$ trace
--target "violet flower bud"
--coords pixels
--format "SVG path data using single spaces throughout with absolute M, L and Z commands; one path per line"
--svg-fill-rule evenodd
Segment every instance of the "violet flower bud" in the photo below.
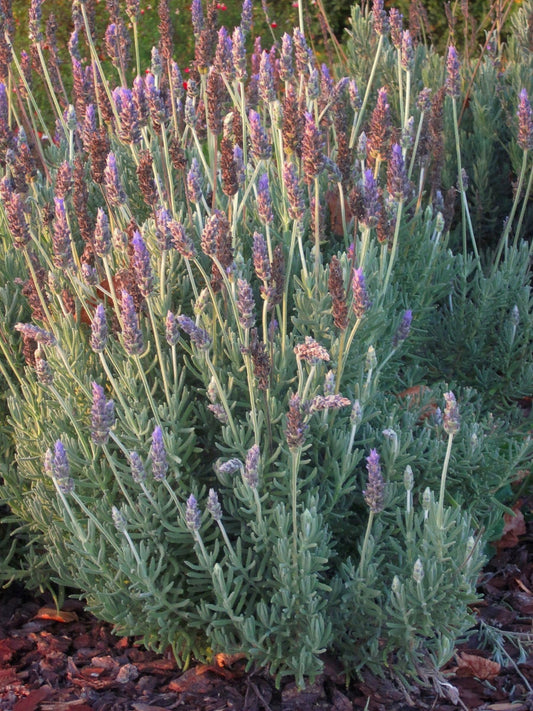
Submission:
M 367 459 L 368 480 L 366 489 L 363 491 L 364 499 L 369 508 L 372 513 L 378 513 L 384 510 L 384 502 L 385 484 L 381 469 L 380 458 L 376 449 L 372 449 L 370 455 Z
M 136 230 L 131 243 L 133 248 L 132 261 L 132 265 L 137 285 L 142 296 L 147 297 L 152 292 L 154 279 L 150 261 L 150 255 L 146 245 L 140 233 Z
M 140 457 L 136 451 L 131 451 L 129 454 L 129 460 L 131 473 L 133 481 L 138 484 L 146 480 L 146 472 L 142 461 Z
M 197 501 L 193 494 L 188 497 L 185 516 L 185 520 L 187 527 L 193 531 L 198 531 L 200 527 L 201 523 L 201 514 L 198 506 Z
M 232 474 L 234 473 L 243 467 L 243 463 L 237 458 L 233 458 L 221 463 L 218 461 L 215 467 L 217 473 L 226 474 Z
M 372 8 L 372 15 L 373 27 L 375 31 L 378 35 L 383 35 L 387 34 L 389 28 L 389 24 L 387 14 L 384 9 L 384 5 L 383 0 L 374 0 Z
M 121 302 L 121 315 L 123 324 L 122 335 L 124 348 L 128 355 L 133 356 L 138 356 L 142 354 L 145 348 L 142 333 L 139 327 L 139 323 L 132 296 L 127 291 L 123 290 Z
M 393 144 L 387 170 L 387 189 L 389 196 L 394 198 L 399 201 L 406 199 L 409 193 L 409 185 L 402 150 L 399 144 Z
M 411 34 L 409 30 L 405 30 L 402 35 L 401 56 L 401 65 L 404 70 L 408 71 L 412 68 L 414 61 L 414 52 Z
M 204 18 L 201 0 L 192 0 L 190 10 L 191 8 L 191 19 L 193 27 L 194 35 L 197 36 L 200 34 L 204 27 Z
M 456 50 L 454 46 L 450 45 L 448 50 L 447 63 L 446 92 L 450 97 L 457 99 L 460 94 L 460 66 Z
M 51 463 L 51 472 L 53 477 L 56 482 L 59 489 L 62 493 L 69 493 L 73 490 L 74 484 L 73 480 L 70 475 L 70 467 L 64 446 L 60 440 L 57 440 L 55 444 L 53 457 Z
M 389 12 L 389 16 L 391 40 L 394 46 L 397 50 L 401 49 L 402 42 L 403 24 L 403 15 L 395 8 L 391 8 Z
M 412 320 L 412 311 L 407 309 L 404 313 L 402 320 L 399 327 L 394 335 L 392 342 L 393 347 L 395 348 L 402 342 L 407 339 L 410 332 Z
M 97 307 L 91 325 L 90 345 L 93 351 L 98 353 L 103 351 L 105 348 L 108 336 L 108 330 L 104 306 L 101 302 Z
M 254 231 L 253 240 L 253 253 L 252 251 L 254 267 L 257 277 L 266 284 L 271 280 L 271 271 L 266 242 L 262 234 Z
M 283 180 L 289 204 L 288 212 L 290 219 L 299 220 L 303 217 L 305 210 L 305 205 L 301 188 L 295 167 L 293 163 L 286 162 L 283 167 Z
M 152 436 L 152 442 L 150 450 L 150 457 L 152 465 L 152 475 L 155 481 L 160 481 L 164 479 L 168 470 L 168 465 L 166 452 L 164 444 L 162 431 L 160 426 L 157 426 L 154 430 Z
M 353 299 L 352 304 L 352 308 L 356 318 L 362 318 L 370 305 L 370 301 L 368 295 L 364 276 L 362 268 L 353 269 L 352 285 Z
M 105 396 L 104 389 L 94 381 L 92 387 L 93 400 L 91 411 L 91 437 L 93 442 L 98 445 L 105 445 L 109 438 L 109 432 L 115 421 L 114 412 L 114 404 L 113 400 L 106 401 Z
M 212 488 L 210 488 L 208 494 L 207 509 L 215 521 L 219 522 L 222 518 L 222 509 L 218 497 L 217 492 Z
M 256 111 L 250 110 L 249 115 L 251 152 L 257 160 L 264 159 L 268 159 L 272 154 L 272 148 L 265 130 L 263 129 L 259 115 Z
M 305 36 L 297 26 L 293 30 L 293 44 L 295 52 L 296 66 L 296 70 L 299 75 L 307 75 L 309 71 L 309 65 L 312 61 L 313 57 L 312 52 L 306 43 Z
M 275 101 L 276 97 L 274 82 L 274 76 L 270 57 L 270 53 L 264 50 L 261 55 L 258 86 L 259 95 L 265 103 L 269 103 Z
M 305 114 L 305 125 L 302 143 L 302 156 L 304 181 L 309 185 L 318 176 L 325 166 L 325 159 L 323 151 L 323 141 L 322 136 L 311 114 L 307 111 Z
M 53 334 L 32 324 L 19 322 L 15 324 L 14 328 L 25 336 L 34 340 L 41 344 L 51 346 L 55 346 L 57 342 Z
M 127 521 L 126 517 L 122 511 L 115 506 L 112 506 L 111 513 L 112 519 L 116 529 L 123 534 L 127 528 Z
M 177 318 L 178 323 L 181 328 L 190 338 L 193 343 L 198 349 L 203 350 L 209 349 L 212 340 L 207 331 L 197 326 L 195 322 L 190 318 L 184 315 L 179 315 Z
M 272 201 L 270 193 L 268 174 L 264 173 L 258 180 L 257 189 L 257 207 L 259 216 L 263 224 L 268 224 L 272 222 L 274 218 L 272 207 Z
M 253 327 L 255 323 L 255 305 L 252 288 L 248 282 L 244 279 L 239 278 L 237 282 L 237 289 L 238 293 L 237 306 L 239 317 L 239 322 L 244 329 L 249 329 Z
M 248 451 L 245 461 L 245 465 L 242 474 L 243 479 L 248 486 L 253 489 L 257 488 L 258 480 L 258 469 L 260 457 L 260 450 L 258 445 L 254 444 Z
M 304 422 L 301 403 L 298 394 L 291 395 L 289 403 L 289 411 L 287 415 L 287 427 L 285 431 L 286 440 L 290 451 L 295 451 L 301 448 L 305 441 L 305 434 L 309 426 Z
M 235 74 L 237 81 L 244 82 L 247 76 L 246 65 L 246 56 L 245 39 L 243 31 L 240 27 L 236 27 L 233 32 L 232 39 L 232 49 L 233 63 L 235 70 Z
M 452 436 L 458 433 L 460 428 L 460 417 L 459 410 L 454 393 L 451 391 L 444 393 L 444 398 L 446 403 L 443 415 L 443 427 L 446 433 Z
M 126 203 L 126 196 L 119 177 L 118 170 L 114 153 L 110 152 L 107 158 L 106 168 L 104 170 L 104 179 L 106 195 L 111 205 L 116 207 Z
M 533 149 L 533 119 L 532 110 L 526 89 L 522 89 L 519 96 L 519 104 L 517 113 L 518 121 L 518 136 L 517 140 L 518 144 L 524 151 Z
M 294 76 L 293 57 L 293 44 L 291 36 L 285 32 L 282 38 L 282 44 L 279 62 L 279 76 L 282 81 L 287 82 Z
M 54 254 L 53 261 L 55 266 L 61 269 L 73 268 L 74 264 L 72 249 L 72 244 L 70 228 L 68 222 L 64 200 L 58 197 L 54 198 L 55 208 L 55 218 L 52 242 Z
M 192 203 L 196 203 L 200 202 L 202 195 L 202 191 L 200 167 L 196 158 L 193 158 L 191 162 L 191 166 L 187 174 L 187 194 L 189 199 Z
M 111 251 L 112 245 L 112 237 L 107 214 L 100 206 L 97 211 L 96 223 L 94 233 L 93 243 L 95 254 L 100 257 L 106 256 Z
M 165 337 L 168 345 L 173 346 L 176 344 L 179 339 L 179 327 L 174 314 L 169 310 L 166 317 L 165 324 Z
M 35 369 L 38 381 L 44 385 L 51 385 L 53 381 L 53 373 L 48 361 L 43 358 L 39 348 L 35 353 Z
M 171 236 L 172 244 L 183 257 L 187 259 L 193 259 L 196 255 L 196 251 L 192 239 L 186 234 L 184 226 L 180 223 L 174 220 L 169 220 L 167 226 Z
M 243 0 L 241 15 L 240 20 L 240 26 L 244 34 L 248 34 L 251 29 L 253 17 L 252 8 L 252 0 Z
M 364 217 L 360 220 L 368 227 L 375 227 L 378 223 L 381 212 L 381 207 L 378 189 L 371 169 L 366 169 L 364 176 L 363 205 L 364 211 Z
M 6 186 L 7 179 L 5 176 L 2 180 L 2 198 L 6 212 L 8 225 L 15 249 L 22 249 L 31 241 L 31 236 L 25 213 L 25 199 L 20 193 L 16 193 Z

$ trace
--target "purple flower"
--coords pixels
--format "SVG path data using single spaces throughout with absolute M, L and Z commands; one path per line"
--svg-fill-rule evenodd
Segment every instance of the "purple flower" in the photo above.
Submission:
M 271 271 L 266 242 L 262 234 L 254 231 L 253 240 L 253 253 L 252 251 L 254 268 L 257 276 L 260 279 L 266 284 L 271 280 Z
M 104 389 L 94 381 L 92 387 L 93 400 L 91 411 L 91 437 L 93 442 L 98 445 L 105 445 L 109 437 L 109 432 L 115 421 L 114 412 L 114 404 L 113 400 L 106 401 L 105 396 Z
M 166 317 L 165 324 L 165 335 L 167 343 L 171 346 L 174 346 L 177 342 L 179 338 L 179 327 L 174 314 L 169 310 Z
M 298 394 L 291 395 L 289 403 L 289 411 L 287 415 L 287 426 L 285 433 L 287 443 L 290 451 L 295 451 L 302 447 L 305 441 L 305 434 L 309 426 L 304 423 L 301 403 Z
M 134 305 L 133 299 L 127 291 L 123 290 L 121 302 L 121 314 L 123 325 L 122 333 L 124 348 L 129 355 L 134 356 L 138 356 L 142 354 L 144 350 L 144 343 L 142 333 L 139 327 L 138 317 Z
M 384 5 L 383 0 L 373 0 L 372 13 L 373 27 L 377 34 L 381 35 L 385 35 L 388 31 L 388 19 L 386 11 L 384 9 Z
M 220 521 L 222 518 L 222 509 L 218 497 L 217 492 L 212 488 L 210 488 L 208 494 L 207 509 L 215 521 Z
M 293 42 L 291 36 L 285 32 L 282 38 L 282 44 L 279 62 L 279 76 L 282 81 L 287 82 L 294 76 L 293 57 Z
M 309 408 L 310 413 L 326 410 L 333 409 L 337 410 L 351 405 L 352 404 L 349 399 L 338 394 L 323 395 L 317 395 L 311 400 Z
M 267 135 L 262 126 L 259 114 L 253 110 L 250 110 L 249 115 L 251 150 L 252 153 L 257 160 L 269 158 L 272 154 L 272 146 L 271 146 Z
M 71 234 L 68 222 L 64 200 L 58 197 L 54 198 L 55 208 L 55 217 L 53 235 L 52 239 L 54 255 L 53 260 L 55 266 L 61 269 L 71 268 L 74 264 L 72 251 Z
M 448 50 L 447 65 L 446 93 L 453 98 L 458 98 L 460 94 L 460 66 L 456 50 L 454 46 L 450 45 Z
M 44 345 L 55 346 L 57 342 L 53 334 L 32 324 L 26 323 L 16 323 L 14 328 L 25 336 L 31 338 L 39 343 Z
M 59 489 L 63 493 L 69 493 L 73 490 L 74 482 L 70 475 L 70 467 L 64 446 L 60 440 L 56 440 L 53 457 L 49 455 L 45 457 L 45 469 L 49 467 L 52 475 Z
M 454 393 L 450 391 L 443 394 L 446 403 L 443 415 L 443 427 L 446 433 L 452 436 L 458 433 L 460 428 L 460 417 L 459 410 Z
M 272 222 L 274 218 L 272 207 L 272 201 L 270 192 L 268 175 L 265 173 L 258 178 L 257 191 L 257 207 L 260 218 L 263 224 L 268 224 Z
M 191 162 L 191 166 L 187 174 L 187 196 L 192 203 L 197 203 L 201 200 L 202 194 L 201 177 L 200 168 L 197 159 L 193 158 Z
M 229 79 L 232 79 L 234 74 L 234 70 L 232 58 L 232 41 L 227 30 L 224 26 L 219 29 L 217 44 L 213 66 L 217 72 Z
M 260 447 L 255 443 L 248 451 L 246 456 L 244 469 L 242 473 L 243 479 L 248 486 L 253 489 L 257 488 L 258 480 L 258 469 L 260 457 Z
M 236 27 L 233 32 L 232 39 L 232 53 L 236 79 L 240 82 L 244 82 L 247 76 L 246 65 L 246 56 L 245 39 L 243 31 L 240 27 Z
M 42 19 L 42 8 L 41 10 L 42 0 L 31 0 L 28 18 L 28 34 L 29 38 L 32 42 L 39 43 L 43 42 L 43 35 L 41 27 Z
M 241 19 L 240 26 L 244 34 L 250 33 L 253 18 L 252 7 L 252 0 L 243 0 L 241 15 Z
M 261 55 L 258 86 L 259 95 L 265 103 L 267 103 L 275 101 L 276 97 L 274 82 L 274 76 L 269 53 L 265 49 Z
M 377 185 L 373 176 L 372 170 L 366 169 L 364 176 L 363 205 L 364 209 L 364 217 L 361 221 L 368 227 L 374 227 L 378 223 L 381 212 L 381 205 Z
M 408 198 L 409 186 L 406 169 L 401 147 L 395 143 L 392 147 L 388 165 L 387 176 L 387 190 L 390 196 L 399 201 Z
M 249 329 L 253 327 L 255 323 L 255 315 L 254 310 L 255 306 L 252 289 L 249 283 L 244 279 L 239 278 L 237 282 L 237 289 L 238 293 L 237 306 L 239 317 L 239 322 L 244 329 Z
M 201 514 L 198 506 L 197 501 L 193 494 L 188 497 L 185 516 L 185 520 L 187 527 L 193 531 L 199 530 L 201 523 Z
M 402 42 L 403 22 L 403 15 L 395 8 L 391 8 L 389 12 L 389 16 L 391 40 L 394 46 L 397 50 L 401 49 Z
M 211 338 L 207 331 L 197 326 L 193 319 L 185 315 L 178 315 L 177 320 L 179 325 L 183 331 L 188 334 L 191 340 L 198 349 L 208 349 L 211 344 Z
M 378 513 L 383 511 L 384 505 L 385 482 L 382 474 L 379 455 L 376 449 L 372 449 L 369 457 L 366 459 L 367 463 L 368 479 L 366 489 L 363 491 L 364 499 L 369 508 L 372 513 Z
M 409 30 L 405 30 L 402 35 L 401 56 L 401 64 L 405 71 L 409 71 L 413 65 L 414 59 L 414 52 L 411 34 Z
M 532 110 L 526 89 L 522 89 L 519 96 L 519 105 L 517 113 L 518 121 L 518 144 L 524 151 L 533 149 L 533 123 Z
M 305 206 L 303 196 L 296 169 L 293 163 L 286 162 L 283 167 L 283 180 L 289 204 L 288 214 L 291 219 L 299 220 L 304 216 Z
M 293 28 L 293 44 L 295 52 L 296 68 L 297 73 L 305 76 L 309 71 L 309 64 L 312 62 L 313 56 L 312 52 L 306 42 L 305 37 L 299 28 Z
M 129 459 L 130 467 L 132 478 L 135 483 L 139 483 L 143 482 L 146 478 L 146 472 L 142 461 L 140 457 L 137 452 L 131 451 L 129 455 Z
M 187 236 L 184 226 L 180 223 L 174 220 L 169 220 L 167 226 L 171 236 L 172 244 L 183 257 L 187 259 L 193 259 L 196 255 L 196 250 L 193 242 L 191 238 Z
M 106 168 L 104 170 L 104 178 L 106 194 L 110 204 L 114 206 L 118 206 L 126 202 L 126 195 L 120 181 L 116 160 L 114 153 L 110 152 L 107 158 Z
M 142 138 L 140 129 L 139 116 L 133 96 L 133 91 L 127 88 L 119 87 L 113 91 L 113 95 L 119 116 L 118 138 L 126 143 L 131 144 L 135 144 L 140 142 Z
M 397 347 L 400 343 L 407 339 L 410 332 L 412 320 L 412 311 L 407 309 L 404 313 L 402 320 L 393 338 L 392 343 L 393 347 Z
M 108 330 L 104 306 L 101 302 L 96 308 L 91 327 L 90 346 L 94 352 L 102 352 L 105 348 L 108 336 Z
M 2 178 L 0 191 L 6 212 L 9 229 L 13 240 L 13 244 L 16 249 L 22 249 L 29 243 L 31 237 L 25 214 L 25 198 L 19 193 L 15 193 L 8 184 L 8 177 Z
M 306 335 L 304 343 L 299 344 L 294 347 L 294 351 L 298 359 L 306 361 L 312 365 L 316 365 L 321 361 L 330 362 L 330 356 L 327 350 L 314 339 Z
M 150 261 L 150 255 L 143 239 L 140 233 L 136 230 L 131 243 L 133 248 L 132 263 L 137 285 L 142 296 L 146 297 L 152 292 L 154 279 Z
M 192 0 L 191 5 L 191 18 L 194 32 L 195 36 L 198 36 L 204 28 L 204 19 L 202 5 L 202 0 Z
M 370 303 L 366 287 L 365 279 L 362 268 L 353 269 L 352 287 L 353 297 L 352 308 L 356 318 L 362 318 L 369 307 Z
M 323 141 L 322 136 L 311 114 L 307 111 L 305 114 L 305 125 L 302 143 L 302 156 L 304 181 L 309 184 L 318 176 L 325 166 L 325 159 L 323 151 Z
M 160 481 L 164 479 L 168 470 L 168 465 L 161 427 L 157 426 L 154 430 L 152 436 L 152 442 L 150 450 L 150 455 L 152 466 L 152 475 L 155 481 Z
M 108 217 L 104 210 L 99 207 L 97 213 L 96 223 L 94 233 L 94 249 L 97 256 L 103 257 L 111 252 L 112 240 Z

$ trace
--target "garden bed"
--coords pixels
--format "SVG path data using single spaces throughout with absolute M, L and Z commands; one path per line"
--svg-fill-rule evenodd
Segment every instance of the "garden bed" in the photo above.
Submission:
M 484 598 L 477 611 L 478 632 L 459 648 L 455 660 L 443 674 L 440 697 L 434 689 L 412 686 L 404 690 L 389 680 L 367 675 L 346 686 L 341 670 L 332 657 L 326 661 L 324 674 L 305 690 L 299 692 L 290 677 L 278 689 L 265 672 L 245 672 L 245 660 L 218 657 L 212 665 L 195 665 L 185 672 L 178 669 L 170 654 L 158 655 L 136 645 L 133 638 L 113 636 L 111 627 L 87 612 L 80 601 L 68 598 L 58 616 L 50 598 L 13 587 L 4 590 L 0 602 L 0 711 L 158 711 L 162 709 L 275 711 L 367 709 L 371 711 L 412 708 L 445 711 L 456 708 L 493 711 L 527 711 L 533 708 L 533 656 L 531 626 L 533 611 L 533 525 L 531 521 L 523 527 L 512 525 L 501 543 L 502 547 L 485 567 L 480 578 L 480 589 Z M 481 646 L 484 625 L 510 633 L 500 652 L 507 662 L 500 666 Z M 512 638 L 522 641 L 524 654 L 520 660 L 518 650 L 511 642 Z M 532 497 L 521 506 L 525 515 L 532 510 L 533 502 Z

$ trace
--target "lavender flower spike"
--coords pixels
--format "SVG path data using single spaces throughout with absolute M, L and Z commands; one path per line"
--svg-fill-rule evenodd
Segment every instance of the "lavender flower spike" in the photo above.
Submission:
M 41 344 L 51 346 L 55 346 L 57 342 L 53 334 L 32 324 L 19 322 L 15 324 L 14 328 L 25 336 L 31 338 Z
M 330 362 L 330 356 L 327 350 L 314 339 L 306 335 L 304 344 L 299 344 L 294 347 L 294 350 L 296 357 L 313 365 L 319 364 L 317 362 L 323 361 Z
M 249 329 L 253 327 L 255 323 L 255 317 L 254 308 L 255 306 L 252 289 L 249 283 L 244 279 L 239 278 L 237 282 L 238 297 L 237 302 L 237 306 L 239 317 L 239 322 L 244 329 Z
M 179 327 L 174 314 L 169 310 L 166 317 L 165 322 L 165 335 L 168 345 L 173 346 L 176 344 L 179 338 Z
M 393 338 L 392 343 L 393 347 L 397 347 L 400 343 L 407 339 L 410 332 L 412 320 L 412 311 L 407 309 L 404 313 L 402 320 Z
M 123 323 L 123 328 L 122 332 L 124 348 L 129 355 L 134 356 L 141 355 L 144 350 L 144 343 L 142 333 L 139 327 L 138 318 L 132 297 L 127 291 L 123 290 L 122 293 L 121 314 Z
M 179 325 L 189 336 L 196 347 L 200 349 L 208 349 L 211 344 L 211 338 L 205 330 L 197 326 L 193 320 L 185 315 L 178 315 L 177 320 Z
M 98 207 L 96 222 L 94 233 L 94 249 L 97 256 L 103 257 L 110 252 L 112 245 L 111 231 L 107 214 L 101 207 Z
M 289 411 L 287 417 L 287 427 L 285 431 L 286 440 L 290 451 L 295 451 L 302 447 L 305 441 L 305 435 L 308 425 L 304 423 L 300 398 L 295 394 L 291 396 L 289 403 Z
M 409 185 L 402 150 L 399 144 L 395 144 L 392 146 L 387 173 L 387 188 L 389 196 L 399 201 L 407 198 L 409 193 Z
M 53 260 L 55 266 L 62 269 L 71 268 L 74 264 L 72 250 L 70 228 L 68 222 L 64 200 L 56 197 L 54 200 L 55 206 L 55 218 L 53 235 L 52 239 L 54 255 Z
M 110 430 L 114 423 L 114 404 L 113 400 L 106 401 L 105 396 L 104 389 L 94 381 L 92 385 L 93 401 L 91 411 L 91 437 L 93 442 L 98 445 L 105 445 L 108 440 Z
M 152 435 L 152 444 L 150 450 L 150 456 L 152 464 L 152 475 L 155 481 L 160 481 L 164 479 L 168 470 L 168 465 L 161 427 L 157 426 Z
M 101 302 L 97 307 L 95 312 L 91 326 L 90 346 L 94 352 L 102 352 L 105 348 L 108 336 L 108 329 L 104 306 Z
M 362 318 L 370 305 L 370 301 L 369 300 L 362 268 L 358 268 L 353 270 L 352 287 L 353 297 L 352 308 L 357 319 L 358 318 Z
M 212 488 L 210 488 L 208 494 L 207 508 L 214 520 L 218 522 L 222 519 L 222 509 L 219 501 L 217 492 Z
M 257 488 L 258 480 L 258 469 L 260 457 L 260 447 L 255 443 L 247 452 L 244 469 L 242 475 L 245 482 L 253 489 Z
M 446 93 L 453 98 L 458 98 L 460 94 L 460 66 L 456 50 L 454 46 L 450 45 L 448 50 L 447 65 Z
M 367 488 L 363 491 L 364 499 L 372 513 L 378 513 L 384 510 L 384 500 L 385 484 L 381 469 L 380 458 L 376 449 L 372 449 L 370 455 L 367 459 L 367 463 L 368 479 Z
M 201 514 L 198 506 L 197 501 L 192 493 L 187 500 L 187 504 L 185 518 L 186 523 L 187 527 L 193 531 L 198 531 L 200 527 L 201 523 Z
M 533 149 L 533 121 L 532 110 L 526 89 L 522 89 L 519 96 L 519 105 L 517 113 L 518 121 L 518 136 L 517 141 L 519 146 L 525 151 Z
M 57 440 L 55 444 L 53 457 L 51 460 L 51 472 L 53 477 L 56 482 L 59 489 L 62 493 L 69 493 L 73 490 L 74 482 L 70 475 L 70 467 L 64 446 L 60 440 Z
M 146 478 L 146 472 L 142 461 L 140 457 L 137 452 L 131 451 L 129 455 L 129 459 L 130 467 L 132 478 L 135 483 L 139 483 L 143 482 Z
M 106 167 L 104 170 L 104 177 L 106 194 L 109 201 L 112 206 L 118 206 L 126 202 L 126 195 L 120 181 L 115 155 L 112 152 L 108 154 L 107 159 Z
M 261 175 L 258 181 L 257 188 L 257 206 L 260 219 L 263 224 L 268 224 L 272 222 L 274 218 L 272 206 L 272 200 L 270 191 L 268 175 L 266 174 Z
M 135 231 L 132 241 L 133 252 L 132 259 L 132 264 L 137 284 L 143 297 L 147 297 L 152 292 L 154 279 L 150 261 L 150 255 L 143 239 L 140 233 Z
M 272 148 L 267 135 L 262 126 L 259 114 L 252 109 L 249 113 L 250 134 L 251 146 L 251 151 L 257 160 L 270 158 L 272 152 Z
M 460 428 L 460 416 L 458 407 L 454 393 L 450 391 L 443 394 L 446 403 L 443 415 L 443 427 L 446 433 L 452 436 L 458 433 Z

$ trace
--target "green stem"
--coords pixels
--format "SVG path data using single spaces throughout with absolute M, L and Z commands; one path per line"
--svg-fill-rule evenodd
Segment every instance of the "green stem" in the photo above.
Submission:
M 437 515 L 437 524 L 439 528 L 442 527 L 445 490 L 446 480 L 449 463 L 451 454 L 451 450 L 454 436 L 453 434 L 449 434 L 446 453 L 441 476 L 440 488 Z

